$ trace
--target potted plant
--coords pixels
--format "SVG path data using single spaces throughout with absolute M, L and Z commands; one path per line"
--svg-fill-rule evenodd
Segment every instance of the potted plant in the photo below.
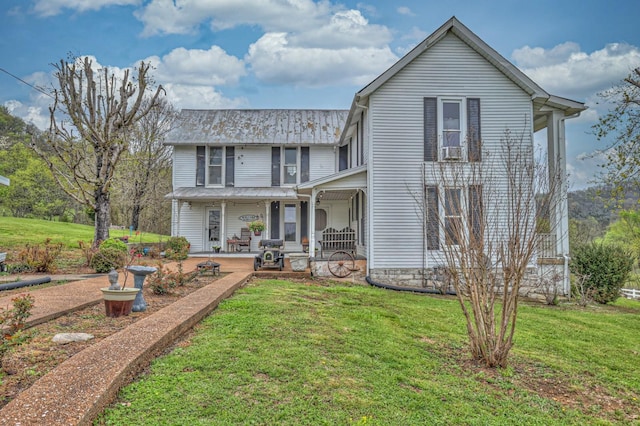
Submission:
M 219 253 L 221 248 L 221 247 L 220 243 L 216 241 L 212 246 L 213 250 L 215 253 Z
M 126 278 L 127 272 L 125 272 L 125 279 L 122 287 L 118 282 L 118 272 L 114 269 L 108 274 L 108 278 L 111 285 L 107 288 L 101 288 L 102 293 L 105 306 L 106 315 L 109 317 L 117 317 L 129 314 L 132 310 L 135 298 L 140 291 L 138 288 L 126 288 Z
M 255 236 L 260 236 L 262 231 L 265 229 L 265 225 L 263 221 L 261 220 L 257 220 L 250 222 L 248 225 L 249 229 L 253 232 Z
M 157 268 L 138 265 L 132 265 L 133 261 L 142 255 L 133 249 L 128 252 L 128 257 L 124 271 L 124 278 L 122 286 L 118 282 L 118 273 L 114 268 L 109 272 L 108 277 L 110 284 L 109 288 L 101 288 L 105 305 L 106 315 L 110 317 L 117 317 L 127 315 L 132 311 L 142 311 L 146 310 L 146 303 L 142 295 L 142 286 L 146 275 L 155 272 Z M 134 288 L 128 288 L 126 286 L 129 272 L 134 275 Z M 100 255 L 99 251 L 96 255 Z
M 301 241 L 302 246 L 303 250 L 303 252 L 307 253 L 309 248 L 309 240 L 307 237 L 303 237 Z

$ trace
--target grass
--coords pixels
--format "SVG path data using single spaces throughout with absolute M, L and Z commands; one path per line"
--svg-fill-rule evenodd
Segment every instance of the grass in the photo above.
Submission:
M 46 238 L 50 238 L 53 243 L 63 243 L 66 248 L 78 249 L 78 241 L 92 242 L 94 234 L 94 227 L 92 226 L 61 222 L 33 219 L 6 217 L 0 217 L 0 251 L 10 249 L 21 249 L 27 244 L 42 244 Z M 169 237 L 148 233 L 143 233 L 139 236 L 131 236 L 131 242 L 156 242 Z M 111 237 L 118 237 L 129 235 L 129 230 L 112 230 L 110 233 Z
M 63 243 L 63 251 L 56 261 L 58 271 L 73 271 L 81 267 L 86 261 L 83 252 L 80 248 L 79 241 L 92 243 L 94 235 L 94 227 L 92 226 L 46 220 L 6 217 L 0 217 L 0 252 L 7 252 L 7 264 L 18 262 L 18 253 L 28 245 L 42 245 L 48 237 L 52 243 Z M 141 233 L 137 235 L 132 235 L 129 240 L 132 243 L 149 243 L 165 241 L 170 237 L 151 233 Z M 129 230 L 110 230 L 110 237 L 121 237 L 129 234 Z
M 583 424 L 632 423 L 634 414 L 640 412 L 640 345 L 636 330 L 640 329 L 640 303 L 622 300 L 611 307 L 583 309 L 522 304 L 511 367 L 501 370 L 487 370 L 468 361 L 465 330 L 457 302 L 448 298 L 385 291 L 369 287 L 344 284 L 299 283 L 261 279 L 240 290 L 197 327 L 197 331 L 170 354 L 154 361 L 150 373 L 121 391 L 118 403 L 105 411 L 97 422 L 101 424 L 277 424 L 281 425 L 322 424 L 420 425 L 427 424 Z

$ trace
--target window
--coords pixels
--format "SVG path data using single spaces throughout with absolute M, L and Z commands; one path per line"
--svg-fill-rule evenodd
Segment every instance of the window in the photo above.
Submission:
M 196 186 L 215 185 L 220 186 L 224 185 L 229 186 L 234 186 L 234 164 L 235 160 L 234 153 L 234 147 L 216 147 L 196 146 Z
M 296 241 L 296 213 L 297 213 L 295 204 L 285 204 L 284 219 L 284 225 L 285 241 Z
M 285 184 L 297 184 L 297 148 L 285 148 L 284 181 Z
M 445 161 L 458 160 L 481 161 L 481 139 L 480 98 L 436 98 L 424 98 L 424 161 Z
M 444 202 L 444 223 L 445 245 L 459 245 L 461 236 L 463 235 L 464 229 L 463 231 L 461 196 L 461 190 L 454 188 L 446 188 L 444 192 L 445 197 Z
M 425 186 L 426 216 L 425 220 L 426 232 L 426 244 L 428 250 L 439 250 L 441 245 L 441 238 L 444 237 L 444 246 L 459 245 L 468 232 L 469 244 L 482 244 L 484 234 L 482 185 L 470 185 L 467 190 L 459 188 L 445 188 L 441 190 L 436 186 Z
M 338 170 L 340 171 L 345 170 L 348 168 L 349 160 L 349 145 L 344 145 L 339 147 L 339 165 Z
M 461 143 L 461 101 L 442 101 L 442 127 L 443 131 L 442 136 L 442 147 L 460 147 Z
M 289 185 L 293 185 L 309 181 L 310 179 L 310 152 L 309 147 L 291 148 L 272 147 L 272 186 Z
M 223 183 L 222 179 L 223 173 L 223 147 L 209 147 L 209 163 L 208 185 L 222 185 Z

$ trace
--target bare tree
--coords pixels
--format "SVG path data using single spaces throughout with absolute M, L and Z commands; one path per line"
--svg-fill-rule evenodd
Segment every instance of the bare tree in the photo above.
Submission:
M 166 99 L 161 99 L 156 107 L 136 124 L 130 133 L 129 150 L 123 154 L 122 166 L 116 174 L 117 190 L 114 194 L 114 201 L 118 200 L 119 210 L 127 216 L 126 222 L 136 230 L 140 227 L 141 215 L 144 209 L 150 206 L 157 211 L 162 206 L 165 194 L 171 191 L 171 160 L 172 150 L 170 146 L 164 145 L 164 137 L 177 124 L 178 113 Z
M 130 133 L 138 122 L 156 108 L 163 90 L 160 85 L 153 92 L 149 75 L 150 64 L 142 62 L 136 70 L 136 76 L 131 79 L 129 70 L 125 70 L 120 78 L 106 68 L 94 70 L 92 60 L 86 57 L 61 61 L 54 65 L 58 86 L 53 92 L 54 102 L 50 109 L 50 128 L 47 137 L 40 141 L 34 140 L 33 146 L 47 164 L 61 188 L 77 201 L 95 212 L 94 244 L 109 237 L 110 215 L 110 194 L 115 172 L 122 155 L 129 147 Z
M 537 212 L 548 210 L 541 204 L 558 202 L 561 195 L 559 177 L 549 173 L 546 167 L 535 161 L 531 145 L 507 131 L 501 141 L 502 151 L 495 159 L 483 153 L 483 161 L 474 163 L 452 162 L 438 163 L 423 173 L 424 194 L 422 205 L 418 210 L 424 217 L 426 247 L 434 251 L 427 255 L 436 266 L 446 271 L 447 282 L 453 287 L 465 318 L 472 357 L 491 367 L 506 366 L 516 327 L 520 291 L 535 261 L 541 235 L 537 228 Z M 547 232 L 555 233 L 556 227 L 551 223 Z

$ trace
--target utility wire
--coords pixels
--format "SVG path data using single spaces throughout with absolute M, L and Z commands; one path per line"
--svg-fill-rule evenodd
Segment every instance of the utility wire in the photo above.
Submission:
M 52 95 L 41 88 L 33 85 L 20 78 L 8 71 L 3 68 L 0 67 L 0 71 L 1 71 L 14 78 L 26 85 L 43 94 L 53 99 L 56 99 Z

